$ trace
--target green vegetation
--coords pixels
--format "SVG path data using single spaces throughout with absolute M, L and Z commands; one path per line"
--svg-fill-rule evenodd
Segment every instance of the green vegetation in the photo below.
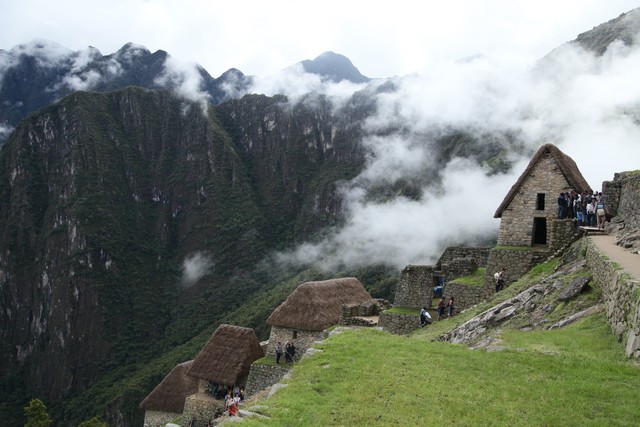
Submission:
M 52 423 L 52 421 L 47 413 L 47 409 L 44 403 L 39 399 L 32 399 L 29 403 L 24 409 L 24 413 L 26 420 L 25 427 L 49 427 Z
M 470 275 L 456 278 L 450 281 L 461 284 L 471 286 L 482 287 L 484 283 L 484 279 L 486 271 L 486 268 L 478 268 Z
M 610 425 L 637 425 L 640 418 L 640 377 L 638 367 L 624 358 L 622 347 L 610 333 L 603 315 L 595 315 L 561 330 L 532 332 L 510 331 L 503 335 L 504 352 L 472 351 L 463 346 L 431 341 L 426 330 L 421 330 L 410 338 L 394 336 L 380 331 L 365 329 L 347 331 L 327 339 L 320 347 L 324 351 L 300 362 L 295 368 L 286 388 L 279 390 L 270 400 L 256 402 L 267 406 L 259 411 L 271 419 L 247 421 L 246 425 L 354 425 L 415 425 L 438 424 L 473 425 L 559 425 L 558 414 L 562 414 L 560 424 L 569 426 Z

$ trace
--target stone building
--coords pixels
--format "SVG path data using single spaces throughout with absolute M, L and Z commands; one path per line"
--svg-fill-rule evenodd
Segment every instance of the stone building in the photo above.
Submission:
M 207 343 L 198 354 L 186 373 L 197 380 L 197 391 L 185 399 L 183 414 L 187 420 L 195 419 L 199 422 L 205 421 L 216 413 L 220 408 L 224 408 L 224 401 L 213 398 L 207 392 L 207 388 L 210 383 L 222 386 L 246 386 L 247 380 L 252 363 L 265 355 L 253 329 L 233 325 L 221 324 Z
M 296 348 L 296 357 L 302 355 L 314 342 L 325 338 L 325 329 L 329 327 L 340 323 L 343 305 L 360 304 L 373 299 L 358 279 L 352 277 L 302 283 L 294 291 L 280 306 L 275 309 L 267 320 L 267 323 L 272 326 L 266 353 L 274 356 L 276 343 L 281 342 L 284 348 L 285 341 L 293 341 Z
M 493 286 L 493 273 L 504 268 L 506 284 L 514 282 L 533 266 L 545 259 L 570 241 L 575 232 L 576 224 L 572 219 L 558 220 L 558 198 L 561 193 L 590 191 L 590 187 L 580 172 L 575 162 L 567 155 L 551 144 L 545 144 L 538 149 L 521 175 L 509 191 L 493 216 L 501 220 L 497 245 L 489 254 L 485 287 Z
M 164 427 L 166 424 L 182 414 L 184 407 L 186 397 L 197 392 L 197 380 L 187 375 L 187 371 L 191 367 L 193 360 L 177 364 L 170 372 L 139 405 L 145 412 L 144 423 L 144 427 Z

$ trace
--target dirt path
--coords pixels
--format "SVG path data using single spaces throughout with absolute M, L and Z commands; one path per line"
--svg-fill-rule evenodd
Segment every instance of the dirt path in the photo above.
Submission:
M 632 253 L 615 244 L 613 236 L 605 235 L 594 235 L 588 237 L 601 251 L 613 261 L 621 265 L 626 273 L 630 274 L 634 279 L 640 281 L 640 255 Z

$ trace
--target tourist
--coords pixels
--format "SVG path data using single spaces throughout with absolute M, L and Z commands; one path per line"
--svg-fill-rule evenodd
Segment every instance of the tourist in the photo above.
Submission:
M 562 219 L 566 218 L 567 200 L 564 193 L 560 193 L 560 194 L 558 198 L 558 219 Z
M 452 317 L 454 315 L 455 307 L 455 303 L 453 295 L 447 303 L 448 313 L 448 317 Z
M 283 352 L 281 342 L 277 342 L 276 346 L 275 347 L 276 363 L 279 364 L 279 361 L 282 356 Z
M 285 356 L 287 363 L 291 363 L 294 361 L 295 355 L 295 347 L 293 342 L 287 342 L 287 344 L 285 347 Z
M 426 307 L 423 307 L 420 312 L 420 326 L 421 328 L 427 325 L 430 321 L 432 319 Z
M 494 279 L 496 288 L 496 292 L 503 290 L 504 286 L 504 269 L 494 274 Z
M 595 210 L 596 208 L 597 221 L 597 225 L 598 229 L 604 229 L 604 225 L 606 220 L 606 211 L 605 204 L 602 198 L 600 198 L 600 200 L 596 203 Z
M 444 315 L 445 305 L 444 297 L 441 297 L 438 303 L 437 307 L 438 321 L 440 321 Z

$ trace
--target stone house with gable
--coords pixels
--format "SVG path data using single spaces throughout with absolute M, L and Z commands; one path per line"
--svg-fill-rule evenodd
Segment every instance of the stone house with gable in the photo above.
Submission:
M 535 265 L 543 261 L 572 240 L 576 230 L 576 225 L 573 219 L 557 219 L 557 200 L 560 194 L 574 190 L 580 193 L 591 189 L 579 170 L 574 160 L 552 144 L 545 144 L 538 149 L 521 175 L 509 191 L 496 211 L 494 217 L 501 220 L 496 248 L 490 252 L 484 286 L 490 289 L 493 284 L 493 273 L 505 268 L 505 280 L 507 284 L 514 282 Z
M 342 307 L 346 305 L 362 304 L 373 299 L 357 278 L 350 277 L 318 281 L 307 282 L 298 286 L 281 305 L 276 308 L 266 321 L 272 327 L 266 352 L 269 355 L 275 355 L 275 345 L 280 341 L 284 349 L 285 341 L 293 341 L 296 348 L 296 358 L 300 357 L 314 342 L 325 338 L 325 330 L 329 327 L 340 323 L 342 312 Z
M 197 380 L 187 374 L 188 369 L 192 366 L 193 360 L 177 364 L 140 404 L 139 407 L 145 411 L 144 422 L 144 427 L 163 427 L 168 423 L 183 413 L 186 397 L 193 394 L 197 391 Z

